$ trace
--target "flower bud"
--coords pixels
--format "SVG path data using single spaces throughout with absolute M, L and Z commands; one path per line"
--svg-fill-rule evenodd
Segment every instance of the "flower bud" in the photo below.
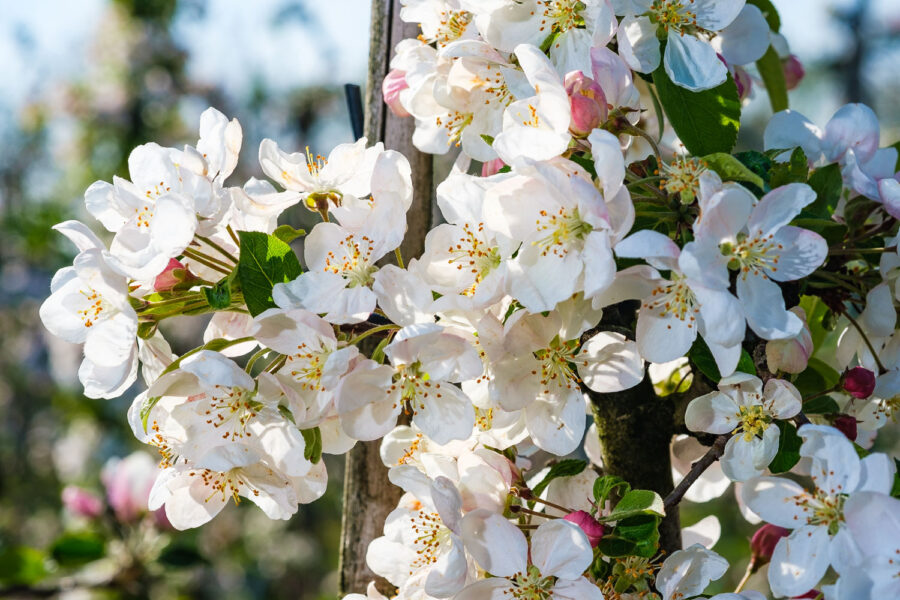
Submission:
M 170 291 L 178 284 L 188 279 L 189 275 L 186 267 L 176 259 L 171 258 L 167 266 L 154 280 L 154 289 L 158 292 L 163 292 Z
M 821 594 L 820 590 L 813 589 L 802 595 L 793 597 L 792 600 L 810 599 L 814 599 L 818 598 Z
M 409 87 L 405 77 L 406 72 L 398 69 L 392 69 L 386 76 L 383 81 L 382 90 L 384 101 L 395 115 L 399 117 L 407 117 L 411 115 L 402 105 L 400 101 L 400 93 Z
M 580 71 L 572 71 L 565 78 L 566 91 L 570 99 L 571 113 L 570 130 L 575 136 L 585 137 L 606 120 L 608 116 L 608 109 L 605 94 L 600 86 L 592 79 L 586 76 Z
M 840 431 L 851 441 L 855 441 L 858 434 L 858 430 L 857 426 L 858 422 L 856 418 L 850 415 L 842 414 L 835 417 L 832 422 L 833 426 Z
M 745 69 L 739 66 L 735 66 L 733 69 L 733 76 L 739 95 L 740 100 L 744 100 L 750 95 L 752 88 L 752 79 Z
M 789 309 L 803 321 L 803 327 L 798 334 L 789 338 L 769 341 L 766 345 L 766 351 L 767 365 L 770 372 L 775 373 L 779 371 L 795 374 L 800 373 L 807 368 L 809 358 L 814 349 L 809 327 L 806 321 L 805 311 L 799 307 Z
M 564 519 L 577 525 L 586 535 L 592 547 L 597 547 L 603 536 L 603 525 L 587 512 L 582 510 L 567 514 Z
M 787 90 L 794 90 L 800 83 L 805 75 L 805 70 L 802 64 L 796 56 L 792 54 L 782 62 L 786 86 Z
M 780 539 L 787 536 L 790 532 L 789 530 L 772 524 L 765 524 L 756 531 L 752 537 L 750 542 L 752 555 L 752 561 L 757 568 L 768 563 L 772 557 L 775 547 Z
M 482 166 L 482 177 L 488 177 L 497 174 L 506 164 L 499 158 L 497 158 L 484 162 Z
M 69 512 L 75 515 L 88 518 L 95 518 L 101 514 L 103 510 L 103 502 L 99 497 L 88 491 L 77 486 L 69 485 L 64 488 L 61 495 L 62 503 Z
M 841 388 L 855 398 L 860 399 L 865 399 L 872 395 L 876 383 L 875 374 L 871 371 L 863 367 L 854 367 L 844 372 L 841 378 Z

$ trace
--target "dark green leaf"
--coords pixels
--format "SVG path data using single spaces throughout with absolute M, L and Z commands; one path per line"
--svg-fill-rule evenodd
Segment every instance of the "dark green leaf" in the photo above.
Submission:
M 659 535 L 658 526 L 661 518 L 654 514 L 639 514 L 619 521 L 611 535 L 635 542 L 633 554 L 649 558 L 656 554 L 659 544 Z
M 777 10 L 771 1 L 772 0 L 747 0 L 747 3 L 758 7 L 767 21 L 770 29 L 776 33 L 780 31 L 781 21 Z
M 236 272 L 233 272 L 222 279 L 211 287 L 204 287 L 203 290 L 210 307 L 217 310 L 223 310 L 230 307 L 232 300 L 232 284 L 235 280 Z
M 305 458 L 315 464 L 316 464 L 321 460 L 322 450 L 322 438 L 320 429 L 316 427 L 312 429 L 301 430 L 305 443 L 304 456 Z
M 768 181 L 769 173 L 774 163 L 772 159 L 761 153 L 756 151 L 744 151 L 734 155 L 737 159 L 755 174 L 766 182 Z
M 158 321 L 145 321 L 139 323 L 138 328 L 137 334 L 139 338 L 144 339 L 148 339 L 152 338 L 155 334 L 158 328 Z
M 593 492 L 595 504 L 602 508 L 605 503 L 612 493 L 616 490 L 620 496 L 624 496 L 631 488 L 630 484 L 622 478 L 617 476 L 608 475 L 597 478 L 594 483 Z
M 302 229 L 296 229 L 289 225 L 285 224 L 278 227 L 273 231 L 272 235 L 289 245 L 294 240 L 307 234 L 306 231 Z
M 597 174 L 595 165 L 591 157 L 580 155 L 571 155 L 570 160 L 576 163 L 582 167 L 590 174 L 592 178 L 596 178 Z
M 777 163 L 770 172 L 769 183 L 772 189 L 792 183 L 806 183 L 809 171 L 807 159 L 803 150 L 799 147 L 794 149 L 788 162 L 782 163 Z
M 598 550 L 604 555 L 608 557 L 623 557 L 633 555 L 636 547 L 635 542 L 613 535 L 605 535 L 600 541 L 598 545 Z
M 659 494 L 649 490 L 629 490 L 616 505 L 612 512 L 608 515 L 601 516 L 598 520 L 603 522 L 610 521 L 617 521 L 638 515 L 652 514 L 661 516 L 665 516 L 665 511 L 663 501 Z
M 809 359 L 807 369 L 800 373 L 794 381 L 794 385 L 804 397 L 808 397 L 825 392 L 833 388 L 839 382 L 840 374 L 831 367 L 822 361 L 816 358 Z
M 587 461 L 575 459 L 565 459 L 551 466 L 545 477 L 531 490 L 535 496 L 539 496 L 545 490 L 552 480 L 561 477 L 571 477 L 582 473 L 587 466 Z
M 708 378 L 712 381 L 717 382 L 722 378 L 714 358 L 709 348 L 703 339 L 698 337 L 692 347 L 688 354 L 689 360 Z M 757 374 L 756 368 L 752 358 L 746 350 L 742 349 L 736 370 L 753 375 Z
M 777 421 L 776 424 L 780 431 L 778 452 L 768 467 L 773 474 L 783 473 L 788 471 L 796 465 L 800 458 L 799 450 L 802 444 L 802 439 L 798 436 L 796 427 L 792 424 L 786 421 Z
M 741 105 L 736 86 L 730 75 L 726 82 L 715 88 L 699 92 L 692 92 L 676 85 L 665 72 L 661 65 L 653 74 L 653 80 L 661 103 L 676 133 L 690 153 L 697 156 L 702 156 L 718 152 L 730 152 L 736 141 L 740 125 Z
M 204 564 L 207 562 L 194 545 L 181 542 L 175 542 L 163 549 L 157 560 L 161 564 L 169 568 L 188 568 Z
M 742 349 L 738 363 L 735 370 L 753 375 L 757 375 L 757 372 L 755 364 L 752 358 L 746 350 Z
M 50 549 L 50 553 L 56 562 L 62 566 L 67 567 L 79 566 L 101 558 L 105 555 L 105 541 L 97 534 L 90 532 L 73 532 L 64 534 L 55 541 Z
M 238 231 L 241 247 L 237 272 L 246 305 L 251 315 L 255 316 L 268 309 L 276 306 L 272 298 L 272 288 L 277 284 L 291 281 L 300 275 L 301 269 L 298 259 L 289 245 L 276 237 L 259 232 Z
M 715 153 L 702 157 L 709 169 L 716 172 L 724 181 L 731 181 L 748 182 L 763 190 L 765 185 L 763 179 L 758 175 L 752 171 L 735 157 L 726 153 Z
M 815 170 L 810 174 L 808 183 L 817 194 L 817 199 L 810 205 L 805 207 L 804 211 L 814 215 L 829 218 L 834 212 L 843 191 L 843 180 L 839 164 L 835 163 Z
M 894 458 L 895 468 L 895 474 L 894 483 L 891 492 L 891 496 L 896 498 L 900 498 L 900 459 Z
M 829 396 L 819 396 L 821 397 L 814 398 L 804 403 L 802 409 L 805 414 L 835 414 L 841 411 L 835 400 Z
M 11 547 L 0 551 L 0 582 L 12 585 L 31 585 L 46 577 L 45 557 L 41 551 L 33 548 L 25 547 Z
M 773 112 L 777 113 L 788 108 L 789 104 L 783 66 L 780 58 L 774 48 L 770 46 L 765 54 L 756 63 L 758 69 L 768 93 Z

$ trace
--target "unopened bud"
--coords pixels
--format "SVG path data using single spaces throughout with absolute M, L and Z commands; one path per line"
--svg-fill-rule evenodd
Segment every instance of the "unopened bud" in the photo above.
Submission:
M 71 513 L 82 517 L 91 518 L 95 518 L 101 514 L 103 510 L 103 502 L 98 496 L 80 487 L 69 485 L 64 488 L 61 496 L 62 502 L 66 509 Z
M 154 289 L 158 292 L 163 292 L 170 291 L 177 285 L 188 279 L 190 276 L 187 269 L 182 263 L 172 257 L 165 269 L 154 279 Z
M 570 130 L 576 137 L 585 137 L 605 121 L 608 116 L 608 108 L 605 95 L 602 88 L 592 79 L 586 76 L 580 71 L 572 71 L 565 77 L 565 87 L 570 100 L 571 112 Z
M 488 177 L 497 174 L 506 164 L 499 158 L 497 158 L 484 162 L 482 166 L 482 177 Z
M 597 547 L 603 536 L 603 525 L 587 512 L 582 510 L 567 514 L 564 519 L 577 525 L 586 535 L 592 547 Z
M 787 90 L 792 90 L 797 87 L 805 76 L 805 70 L 802 64 L 796 56 L 792 54 L 786 59 L 782 63 L 784 74 L 785 82 Z
M 405 78 L 406 72 L 398 69 L 392 69 L 386 76 L 383 81 L 382 90 L 384 101 L 395 115 L 399 117 L 407 117 L 411 115 L 402 105 L 400 101 L 400 93 L 409 87 Z
M 865 399 L 872 395 L 876 383 L 875 374 L 871 371 L 863 367 L 855 367 L 845 371 L 841 378 L 841 388 L 855 398 L 860 399 Z
M 744 100 L 750 95 L 752 88 L 752 79 L 745 69 L 739 66 L 735 66 L 733 69 L 733 78 L 737 87 L 740 100 Z
M 790 532 L 789 530 L 772 524 L 765 524 L 756 531 L 752 537 L 750 542 L 752 555 L 752 560 L 756 568 L 760 567 L 766 564 L 770 561 L 776 545 L 780 539 L 787 536 Z
M 832 422 L 833 426 L 840 431 L 851 441 L 855 441 L 858 435 L 858 422 L 856 418 L 850 415 L 842 414 L 835 417 Z
M 819 598 L 821 594 L 820 590 L 813 589 L 802 595 L 793 597 L 792 600 L 813 599 Z

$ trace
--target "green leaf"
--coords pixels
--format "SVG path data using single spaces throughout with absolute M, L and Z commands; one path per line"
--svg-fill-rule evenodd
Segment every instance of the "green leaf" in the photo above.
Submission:
M 55 541 L 50 550 L 51 555 L 61 566 L 68 567 L 79 566 L 102 558 L 105 554 L 105 540 L 95 533 L 85 531 L 68 533 L 64 534 Z
M 626 539 L 613 535 L 605 535 L 600 541 L 598 545 L 598 549 L 604 556 L 615 558 L 629 556 L 634 554 L 636 545 L 634 541 Z
M 778 163 L 772 168 L 769 179 L 769 184 L 773 189 L 791 183 L 806 183 L 809 171 L 807 158 L 802 148 L 799 147 L 794 149 L 788 162 L 782 163 Z
M 386 337 L 382 339 L 373 351 L 371 357 L 372 360 L 379 364 L 383 364 L 385 357 L 384 350 L 388 344 L 391 340 L 391 337 Z
M 217 310 L 223 310 L 229 308 L 232 302 L 232 285 L 236 276 L 236 270 L 211 287 L 204 287 L 203 291 L 210 307 Z
M 747 3 L 758 7 L 767 21 L 770 29 L 776 33 L 780 31 L 781 21 L 777 10 L 771 1 L 772 0 L 747 0 Z
M 622 478 L 617 476 L 608 475 L 597 478 L 594 483 L 593 492 L 595 504 L 602 508 L 606 501 L 615 490 L 620 490 L 618 495 L 625 495 L 631 488 L 630 484 Z
M 565 459 L 551 466 L 545 477 L 531 490 L 535 496 L 539 496 L 554 479 L 561 477 L 571 477 L 582 473 L 587 466 L 587 461 L 575 459 Z
M 276 284 L 289 282 L 299 277 L 302 271 L 298 259 L 289 245 L 276 237 L 259 232 L 238 231 L 241 247 L 237 272 L 246 305 L 251 315 L 255 316 L 268 309 L 276 306 L 272 298 L 272 289 Z
M 768 50 L 756 63 L 759 72 L 762 78 L 768 94 L 772 108 L 775 113 L 785 110 L 789 107 L 789 103 L 783 67 L 781 60 L 773 46 L 769 46 Z
M 838 383 L 840 379 L 840 374 L 830 366 L 819 359 L 815 358 L 809 358 L 807 369 L 800 373 L 794 381 L 794 385 L 803 396 L 807 397 L 825 392 L 835 387 Z
M 164 548 L 157 559 L 158 562 L 168 568 L 189 568 L 208 563 L 207 561 L 198 550 L 195 545 L 180 541 L 177 541 Z
M 815 170 L 810 174 L 808 182 L 817 195 L 816 201 L 806 207 L 803 211 L 814 215 L 829 218 L 833 213 L 841 197 L 843 189 L 843 181 L 840 166 L 836 163 Z
M 752 171 L 739 160 L 730 154 L 720 152 L 708 155 L 703 158 L 709 169 L 713 170 L 725 181 L 738 181 L 751 183 L 763 191 L 765 183 L 761 177 Z
M 38 549 L 27 547 L 11 547 L 0 551 L 0 582 L 12 585 L 31 585 L 43 579 L 47 574 L 44 554 Z
M 813 346 L 816 350 L 821 347 L 830 330 L 826 325 L 831 324 L 831 311 L 825 303 L 817 296 L 807 296 L 801 296 L 800 306 L 806 314 L 806 318 L 810 331 Z
M 639 556 L 649 558 L 655 555 L 659 546 L 659 535 L 658 526 L 660 522 L 660 517 L 654 514 L 641 514 L 619 520 L 611 535 L 636 543 L 632 553 Z
M 610 514 L 602 516 L 598 520 L 602 522 L 611 521 L 619 521 L 636 515 L 655 514 L 653 515 L 665 516 L 665 512 L 663 500 L 657 493 L 649 490 L 629 490 L 616 505 Z
M 272 235 L 284 242 L 288 244 L 298 238 L 306 235 L 306 231 L 302 229 L 296 229 L 289 225 L 286 224 L 279 226 L 273 231 Z
M 762 153 L 755 151 L 744 151 L 734 155 L 737 159 L 755 174 L 761 178 L 764 182 L 768 181 L 770 170 L 774 164 L 773 160 Z
M 311 429 L 301 430 L 305 443 L 304 454 L 305 458 L 315 464 L 320 462 L 322 454 L 322 438 L 320 429 L 317 427 Z
M 587 156 L 579 155 L 572 155 L 569 159 L 582 167 L 590 174 L 592 178 L 597 178 L 596 167 L 591 157 Z
M 658 95 L 673 128 L 690 153 L 697 156 L 702 156 L 718 152 L 730 152 L 735 144 L 740 125 L 741 105 L 736 86 L 730 75 L 726 82 L 715 88 L 699 92 L 692 92 L 676 85 L 665 72 L 661 65 L 653 74 L 653 79 Z
M 746 350 L 742 349 L 738 363 L 735 370 L 753 375 L 757 375 L 756 366 L 752 358 Z
M 894 458 L 895 466 L 895 474 L 894 483 L 890 495 L 895 498 L 900 498 L 900 459 Z
M 690 361 L 708 378 L 712 381 L 718 383 L 722 378 L 714 358 L 708 346 L 702 338 L 698 337 L 692 347 L 688 354 Z M 753 375 L 758 374 L 752 358 L 746 350 L 742 349 L 736 370 Z
M 796 465 L 800 458 L 799 450 L 802 444 L 802 439 L 798 436 L 796 427 L 792 424 L 786 421 L 777 421 L 776 424 L 780 431 L 778 452 L 770 464 L 768 469 L 774 474 L 783 473 L 788 471 Z
M 802 409 L 805 414 L 835 414 L 841 411 L 836 401 L 831 396 L 820 396 L 803 403 Z

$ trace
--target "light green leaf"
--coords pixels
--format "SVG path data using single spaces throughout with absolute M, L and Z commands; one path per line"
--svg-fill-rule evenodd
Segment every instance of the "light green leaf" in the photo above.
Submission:
M 304 456 L 305 458 L 315 464 L 316 464 L 321 460 L 322 452 L 322 438 L 320 429 L 317 427 L 305 430 L 301 430 L 305 443 Z
M 601 522 L 622 520 L 636 515 L 653 514 L 661 516 L 665 516 L 665 510 L 663 500 L 657 493 L 649 490 L 629 490 L 622 498 L 610 514 L 598 518 Z
M 715 153 L 702 157 L 709 169 L 713 170 L 725 181 L 731 181 L 748 182 L 763 190 L 765 185 L 763 179 L 752 171 L 735 157 L 726 153 Z
M 237 272 L 246 305 L 251 315 L 255 316 L 268 309 L 276 306 L 272 298 L 272 289 L 276 284 L 289 282 L 299 277 L 302 271 L 298 259 L 289 245 L 276 237 L 259 232 L 238 231 L 241 247 Z
M 587 466 L 587 461 L 575 459 L 565 459 L 551 466 L 548 472 L 542 480 L 532 489 L 532 493 L 536 496 L 540 495 L 554 479 L 561 477 L 571 477 L 582 473 Z
M 776 113 L 789 108 L 789 103 L 782 62 L 774 48 L 770 46 L 766 53 L 756 63 L 757 67 L 765 85 L 773 111 Z
M 768 469 L 774 474 L 783 473 L 788 471 L 799 462 L 800 458 L 799 450 L 802 444 L 802 439 L 798 436 L 796 427 L 792 424 L 786 421 L 777 421 L 776 424 L 780 431 L 778 452 L 770 464 Z

